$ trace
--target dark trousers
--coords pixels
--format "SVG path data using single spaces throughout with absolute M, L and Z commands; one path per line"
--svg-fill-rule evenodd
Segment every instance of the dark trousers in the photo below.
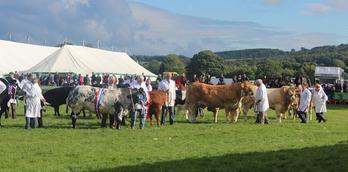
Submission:
M 256 118 L 256 123 L 265 124 L 269 124 L 269 122 L 268 117 L 266 112 L 255 112 L 257 113 Z
M 323 122 L 326 122 L 326 120 L 323 115 L 323 112 L 319 113 L 316 113 L 316 118 L 320 124 L 323 120 Z
M 307 123 L 307 112 L 299 111 L 298 112 L 298 116 L 301 120 L 301 123 Z
M 36 128 L 36 118 L 32 118 L 26 117 L 26 122 L 25 129 Z
M 174 110 L 174 106 L 162 106 L 161 121 L 161 125 L 165 125 L 166 119 L 166 115 L 168 111 L 169 115 L 170 121 L 169 119 L 170 125 L 173 125 L 174 123 L 174 116 L 175 118 Z

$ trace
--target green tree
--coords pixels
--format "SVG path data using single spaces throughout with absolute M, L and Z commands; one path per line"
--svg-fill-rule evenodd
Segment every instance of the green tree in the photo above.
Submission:
M 155 74 L 158 74 L 160 70 L 161 62 L 157 60 L 153 60 L 149 61 L 147 66 L 146 68 L 150 71 Z
M 181 58 L 175 54 L 170 54 L 163 60 L 162 65 L 164 65 L 160 67 L 163 67 L 160 69 L 164 71 L 161 72 L 167 72 L 165 71 L 172 72 L 178 72 L 176 73 L 181 74 L 185 72 L 185 63 L 184 63 L 182 58 Z
M 189 64 L 187 67 L 187 71 L 189 76 L 194 76 L 192 75 L 196 74 L 200 75 L 204 73 L 209 74 L 213 76 L 218 76 L 222 73 L 224 72 L 223 60 L 224 59 L 211 51 L 207 50 L 204 51 L 202 51 L 197 54 L 194 55 Z
M 277 78 L 281 78 L 282 76 L 283 71 L 281 63 L 277 61 L 274 59 L 267 59 L 265 62 L 258 65 L 257 68 L 256 74 L 257 78 L 264 78 L 262 77 L 267 76 L 267 78 L 271 78 L 275 79 Z

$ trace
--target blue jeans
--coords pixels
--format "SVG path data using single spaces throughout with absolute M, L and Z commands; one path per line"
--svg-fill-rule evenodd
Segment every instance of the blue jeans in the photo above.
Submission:
M 145 108 L 143 109 L 137 109 L 131 112 L 131 128 L 134 128 L 136 124 L 136 119 L 138 115 L 140 119 L 140 127 L 142 130 L 145 126 L 145 122 L 146 110 Z
M 171 126 L 172 125 L 174 124 L 174 119 L 175 115 L 174 110 L 174 106 L 162 106 L 161 121 L 161 125 L 165 125 L 166 119 L 166 115 L 168 111 L 170 119 L 169 121 Z
M 32 118 L 26 117 L 26 122 L 25 129 L 36 128 L 36 118 Z

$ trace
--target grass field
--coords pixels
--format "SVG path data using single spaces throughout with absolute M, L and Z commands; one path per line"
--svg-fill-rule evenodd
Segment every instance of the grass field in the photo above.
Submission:
M 328 122 L 324 124 L 319 124 L 313 121 L 305 125 L 299 123 L 299 121 L 286 120 L 281 125 L 275 122 L 274 113 L 270 110 L 271 124 L 262 126 L 254 124 L 254 118 L 245 123 L 242 119 L 236 124 L 225 124 L 222 111 L 218 125 L 213 123 L 212 115 L 208 114 L 196 124 L 187 123 L 181 114 L 176 117 L 177 123 L 173 126 L 165 126 L 161 128 L 147 128 L 143 130 L 136 129 L 132 130 L 127 126 L 119 130 L 99 128 L 101 122 L 93 117 L 80 118 L 78 122 L 79 129 L 70 129 L 71 120 L 68 116 L 54 117 L 50 107 L 47 112 L 44 121 L 45 128 L 41 129 L 24 130 L 23 108 L 21 106 L 17 119 L 2 119 L 3 126 L 0 130 L 0 171 L 120 171 L 253 171 L 348 171 L 348 107 L 331 106 L 327 114 Z

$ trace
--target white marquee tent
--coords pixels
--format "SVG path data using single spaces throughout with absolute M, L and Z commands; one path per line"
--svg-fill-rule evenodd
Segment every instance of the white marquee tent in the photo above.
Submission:
M 343 74 L 344 70 L 342 68 L 338 67 L 329 67 L 317 66 L 315 69 L 315 77 L 321 79 L 327 79 L 342 80 L 343 78 Z
M 36 45 L 30 44 L 20 43 L 9 41 L 0 40 L 0 74 L 7 74 L 10 72 L 19 71 L 23 71 L 28 69 L 32 67 L 38 63 L 46 57 L 51 54 L 59 48 L 55 47 L 52 47 Z
M 61 73 L 76 73 L 85 75 L 86 74 L 91 74 L 92 72 L 99 73 L 111 73 L 119 75 L 129 74 L 130 75 L 139 75 L 143 73 L 147 76 L 155 77 L 156 75 L 152 73 L 137 63 L 130 57 L 125 53 L 108 51 L 104 50 L 86 47 L 73 45 L 65 45 L 59 49 L 25 72 L 31 72 L 52 73 L 56 72 Z

